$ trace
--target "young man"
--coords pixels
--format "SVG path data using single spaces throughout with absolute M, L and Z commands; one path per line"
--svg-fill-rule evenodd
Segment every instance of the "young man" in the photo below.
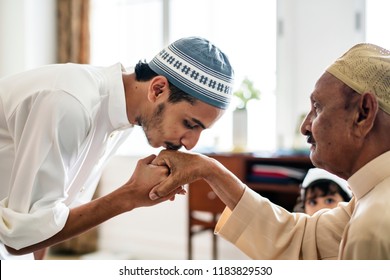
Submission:
M 179 185 L 161 199 L 152 202 L 148 196 L 151 187 L 167 176 L 167 168 L 150 165 L 154 155 L 140 161 L 135 171 L 128 182 L 111 193 L 92 201 L 91 200 L 104 165 L 130 133 L 134 125 L 141 125 L 151 146 L 176 150 L 182 147 L 190 149 L 195 146 L 202 131 L 210 127 L 221 117 L 230 100 L 233 81 L 233 70 L 226 55 L 207 40 L 199 37 L 190 37 L 178 40 L 164 49 L 149 63 L 138 63 L 134 71 L 126 72 L 120 63 L 106 68 L 87 65 L 69 64 L 50 65 L 0 79 L 0 177 L 2 181 L 0 192 L 0 258 L 12 257 L 9 253 L 31 258 L 32 253 L 79 234 L 117 215 L 141 206 L 150 206 L 174 197 L 183 190 Z
M 227 206 L 216 227 L 217 233 L 234 244 L 250 257 L 254 259 L 390 259 L 390 135 L 390 51 L 372 44 L 358 44 L 349 50 L 331 65 L 319 79 L 311 96 L 311 109 L 302 124 L 301 131 L 307 138 L 307 142 L 311 144 L 310 157 L 314 165 L 347 180 L 354 195 L 349 203 L 341 202 L 336 208 L 320 211 L 312 216 L 302 213 L 291 213 L 260 196 L 246 186 L 218 162 L 203 155 L 166 151 L 162 151 L 154 161 L 155 164 L 168 166 L 170 173 L 167 179 L 153 190 L 149 196 L 153 199 L 163 196 L 171 192 L 175 186 L 201 179 L 205 180 Z

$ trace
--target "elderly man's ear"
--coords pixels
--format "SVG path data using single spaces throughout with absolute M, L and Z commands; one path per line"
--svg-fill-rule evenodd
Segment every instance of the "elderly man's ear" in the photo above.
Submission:
M 379 108 L 377 99 L 374 94 L 370 93 L 363 93 L 360 98 L 359 105 L 356 120 L 356 125 L 358 129 L 360 135 L 366 135 L 372 128 L 374 124 L 378 111 Z

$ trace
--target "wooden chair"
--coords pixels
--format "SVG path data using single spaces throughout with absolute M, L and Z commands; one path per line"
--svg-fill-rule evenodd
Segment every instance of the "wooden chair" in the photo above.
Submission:
M 313 167 L 309 157 L 307 156 L 288 156 L 266 157 L 261 157 L 245 154 L 210 154 L 209 156 L 217 160 L 233 173 L 245 184 L 250 188 L 275 203 L 290 211 L 292 211 L 296 203 L 296 200 L 299 195 L 299 182 L 287 183 L 276 183 L 262 182 L 251 179 L 248 175 L 252 174 L 252 168 L 254 164 L 289 167 L 303 169 L 307 170 Z M 188 259 L 192 259 L 192 237 L 198 233 L 206 231 L 210 231 L 212 235 L 212 255 L 213 259 L 217 259 L 217 237 L 213 232 L 217 221 L 225 206 L 212 190 L 210 186 L 203 180 L 199 180 L 189 184 L 188 191 L 189 206 L 188 211 L 189 215 L 188 224 Z M 198 215 L 200 213 L 204 214 L 208 213 L 208 219 Z
M 212 259 L 218 259 L 217 241 L 217 237 L 213 232 L 219 216 L 225 208 L 225 206 L 212 190 L 206 182 L 202 181 L 199 181 L 195 184 L 190 184 L 188 191 L 188 211 L 189 215 L 188 222 L 188 259 L 192 260 L 193 248 L 192 239 L 194 235 L 206 231 L 210 231 L 212 238 Z

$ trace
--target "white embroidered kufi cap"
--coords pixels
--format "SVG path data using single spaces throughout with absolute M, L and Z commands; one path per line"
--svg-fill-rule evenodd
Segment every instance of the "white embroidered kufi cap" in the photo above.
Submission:
M 358 93 L 361 94 L 370 92 L 376 95 L 380 108 L 387 113 L 390 114 L 390 51 L 375 45 L 366 43 L 362 43 L 354 46 L 332 64 L 326 71 L 330 73 L 350 87 Z
M 227 57 L 221 50 L 204 38 L 196 37 L 189 37 L 180 39 L 171 44 L 154 57 L 149 64 L 150 68 L 158 74 L 167 77 L 168 81 L 186 93 L 204 102 L 221 109 L 226 109 L 230 103 L 234 79 L 234 72 Z

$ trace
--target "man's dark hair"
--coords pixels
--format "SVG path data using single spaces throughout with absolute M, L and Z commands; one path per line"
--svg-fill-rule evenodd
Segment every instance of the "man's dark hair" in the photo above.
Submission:
M 196 98 L 186 93 L 168 81 L 169 82 L 170 94 L 168 100 L 169 102 L 173 103 L 177 103 L 182 101 L 186 101 L 193 105 L 197 100 Z M 153 71 L 145 61 L 140 61 L 136 64 L 135 69 L 136 80 L 139 81 L 148 81 L 154 77 L 158 76 L 158 74 Z

